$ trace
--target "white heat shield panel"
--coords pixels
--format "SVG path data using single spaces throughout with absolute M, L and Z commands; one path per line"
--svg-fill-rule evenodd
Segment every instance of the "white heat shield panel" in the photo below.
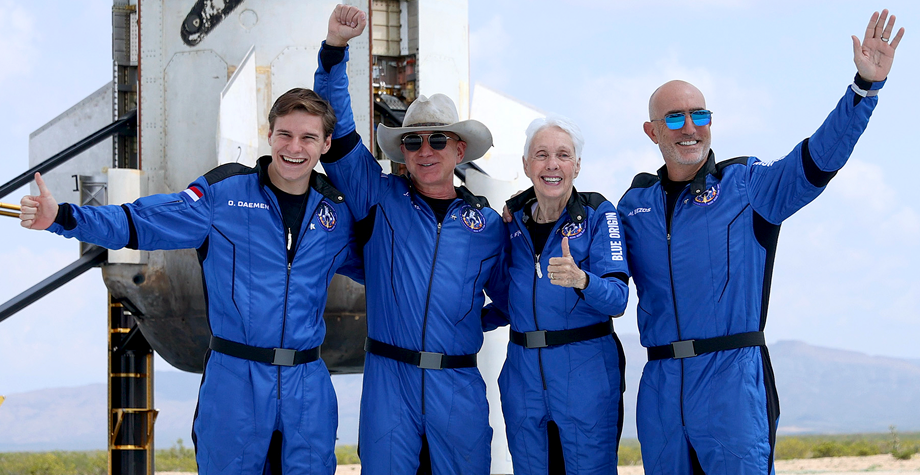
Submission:
M 132 202 L 143 196 L 147 196 L 147 177 L 143 171 L 132 169 L 122 169 L 108 168 L 107 172 L 108 190 L 107 188 L 108 204 L 118 205 Z M 108 264 L 143 264 L 147 263 L 148 252 L 124 248 L 122 249 L 108 251 Z
M 258 158 L 259 134 L 255 50 L 253 45 L 220 94 L 218 134 L 218 164 L 239 163 L 252 167 Z

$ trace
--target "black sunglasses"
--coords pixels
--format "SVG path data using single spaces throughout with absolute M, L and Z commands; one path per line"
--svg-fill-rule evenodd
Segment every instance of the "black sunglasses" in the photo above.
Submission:
M 436 133 L 420 134 L 413 133 L 403 136 L 401 141 L 407 150 L 412 152 L 420 150 L 424 140 L 424 137 L 427 137 L 429 146 L 434 150 L 442 150 L 446 147 L 448 140 L 458 140 L 450 137 L 443 133 L 435 132 Z

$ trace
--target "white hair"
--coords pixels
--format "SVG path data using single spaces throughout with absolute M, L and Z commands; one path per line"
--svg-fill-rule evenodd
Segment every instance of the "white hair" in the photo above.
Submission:
M 584 138 L 580 129 L 571 119 L 560 115 L 552 114 L 544 118 L 538 118 L 532 121 L 526 130 L 526 139 L 524 147 L 524 157 L 529 158 L 531 144 L 534 136 L 540 131 L 546 128 L 553 127 L 557 127 L 568 133 L 574 145 L 576 158 L 581 158 L 581 152 L 584 145 Z

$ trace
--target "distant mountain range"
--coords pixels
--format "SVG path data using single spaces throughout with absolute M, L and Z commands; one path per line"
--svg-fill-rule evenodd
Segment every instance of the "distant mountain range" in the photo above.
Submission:
M 891 424 L 903 432 L 920 431 L 920 361 L 870 356 L 856 352 L 818 347 L 795 341 L 781 341 L 769 346 L 781 401 L 780 434 L 886 432 Z M 57 388 L 8 395 L 0 410 L 0 451 L 77 450 L 106 449 L 106 384 L 93 384 L 79 387 Z M 200 375 L 171 371 L 156 372 L 155 387 L 155 406 L 160 412 L 155 426 L 156 448 L 169 448 L 181 438 L 186 446 L 191 446 L 190 434 L 200 379 Z M 338 375 L 333 377 L 339 401 L 339 444 L 356 444 L 361 375 Z M 638 382 L 646 357 L 636 334 L 620 335 L 627 358 L 627 388 L 623 437 L 636 438 L 635 411 Z

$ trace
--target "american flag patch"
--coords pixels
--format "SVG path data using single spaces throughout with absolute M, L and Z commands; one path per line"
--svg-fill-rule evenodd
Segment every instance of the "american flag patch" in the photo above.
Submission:
M 183 191 L 186 194 L 191 198 L 193 202 L 197 202 L 203 195 L 203 194 L 199 188 L 193 186 Z

